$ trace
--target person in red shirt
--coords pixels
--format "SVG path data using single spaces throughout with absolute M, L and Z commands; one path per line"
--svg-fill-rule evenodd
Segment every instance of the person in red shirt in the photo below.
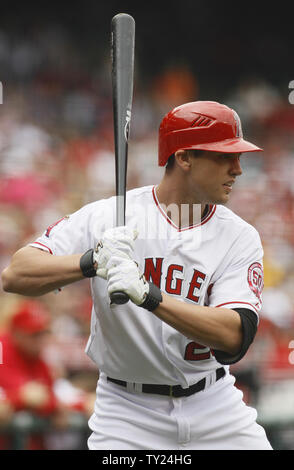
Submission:
M 18 311 L 14 314 L 8 327 L 6 332 L 0 336 L 0 342 L 2 346 L 2 363 L 0 366 L 0 388 L 5 392 L 6 398 L 15 411 L 26 410 L 39 416 L 46 417 L 53 414 L 57 410 L 58 406 L 56 398 L 53 391 L 53 381 L 49 367 L 43 359 L 42 354 L 45 339 L 49 331 L 50 323 L 50 317 L 41 303 L 34 300 L 26 300 L 20 304 Z

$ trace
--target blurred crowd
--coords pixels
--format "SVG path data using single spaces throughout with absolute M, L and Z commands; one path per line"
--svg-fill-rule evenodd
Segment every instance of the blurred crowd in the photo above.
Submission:
M 91 67 L 79 55 L 62 29 L 49 29 L 25 40 L 0 32 L 0 66 L 3 89 L 3 102 L 0 107 L 0 272 L 6 267 L 13 252 L 33 240 L 52 223 L 89 202 L 115 194 L 115 184 L 112 109 L 109 57 L 102 57 Z M 245 136 L 263 148 L 265 152 L 242 157 L 243 174 L 233 191 L 229 207 L 259 230 L 264 248 L 265 287 L 263 296 L 264 304 L 256 339 L 245 358 L 232 368 L 246 401 L 257 407 L 260 420 L 270 432 L 278 427 L 281 434 L 277 446 L 294 448 L 294 292 L 292 288 L 294 277 L 294 108 L 289 102 L 284 92 L 262 77 L 246 78 L 219 97 L 213 89 L 209 96 L 204 95 L 198 79 L 188 65 L 167 68 L 146 82 L 137 69 L 129 145 L 128 188 L 158 183 L 164 170 L 157 168 L 157 134 L 159 124 L 164 114 L 176 105 L 199 99 L 217 100 L 233 107 L 240 115 Z M 89 284 L 86 280 L 35 300 L 0 292 L 0 448 L 32 448 L 62 449 L 86 448 L 86 422 L 92 412 L 98 371 L 84 352 L 89 332 L 91 305 Z M 23 435 L 27 425 L 29 430 L 26 441 L 16 442 L 15 436 Z

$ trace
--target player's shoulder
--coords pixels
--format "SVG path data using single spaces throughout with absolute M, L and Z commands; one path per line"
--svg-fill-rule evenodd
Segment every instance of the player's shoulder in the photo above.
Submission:
M 98 213 L 96 212 L 105 208 L 109 208 L 115 205 L 115 196 L 110 196 L 112 197 L 104 198 L 100 199 L 93 202 L 90 202 L 83 205 L 77 212 L 84 212 L 85 214 Z
M 107 198 L 100 199 L 96 201 L 88 203 L 78 210 L 77 213 L 83 214 L 87 216 L 95 215 L 95 217 L 99 214 L 103 214 L 103 213 L 108 215 L 114 211 L 115 211 L 117 197 L 114 195 Z M 152 196 L 152 190 L 153 186 L 143 186 L 145 187 L 140 187 L 129 190 L 126 192 L 126 196 L 128 203 L 132 203 L 136 202 L 139 203 L 141 199 L 145 199 Z
M 137 187 L 127 191 L 126 196 L 130 199 L 135 199 L 139 197 L 143 197 L 141 198 L 148 197 L 152 197 L 152 190 L 154 187 L 153 185 L 149 185 L 147 186 Z
M 144 186 L 131 189 L 127 191 L 126 195 L 126 199 L 127 203 L 126 202 L 127 210 L 127 212 L 130 207 L 132 208 L 132 212 L 134 212 L 134 207 L 138 206 L 138 210 L 141 211 L 143 205 L 146 209 L 146 207 L 153 202 L 152 190 L 154 186 L 150 185 L 148 186 Z
M 144 196 L 148 195 L 148 196 L 152 195 L 152 191 L 153 185 L 148 185 L 150 186 L 145 186 L 133 188 L 127 191 L 125 196 L 129 199 L 136 198 L 140 196 L 144 197 Z M 96 201 L 92 202 L 89 203 L 84 206 L 84 208 L 89 210 L 90 211 L 100 206 L 107 206 L 115 204 L 116 200 L 116 196 L 114 195 L 107 198 L 100 199 Z
M 217 205 L 216 207 L 215 216 L 218 224 L 222 225 L 223 227 L 228 229 L 232 233 L 236 232 L 236 235 L 242 233 L 247 234 L 251 233 L 253 235 L 258 235 L 256 228 L 234 212 L 234 211 L 227 207 L 222 205 Z

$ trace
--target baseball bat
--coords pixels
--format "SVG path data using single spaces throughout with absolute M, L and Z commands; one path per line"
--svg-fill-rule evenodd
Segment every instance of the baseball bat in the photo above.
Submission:
M 126 183 L 128 152 L 128 143 L 132 104 L 133 92 L 134 70 L 135 21 L 133 17 L 127 14 L 121 13 L 114 16 L 111 21 L 111 46 L 112 76 L 112 88 L 114 131 L 115 156 L 116 194 L 116 226 L 121 226 L 125 225 L 126 187 Z M 123 292 L 113 292 L 111 295 L 111 303 L 120 304 L 126 303 L 129 299 L 128 295 Z

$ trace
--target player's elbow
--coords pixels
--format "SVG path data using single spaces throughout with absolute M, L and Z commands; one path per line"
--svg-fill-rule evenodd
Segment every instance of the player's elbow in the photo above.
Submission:
M 234 314 L 234 322 L 228 327 L 222 331 L 222 336 L 220 337 L 220 341 L 217 348 L 227 354 L 234 356 L 239 354 L 242 348 L 243 334 L 241 320 L 239 316 L 235 316 L 235 311 Z
M 15 292 L 14 288 L 13 275 L 12 275 L 10 267 L 6 267 L 1 274 L 1 279 L 3 291 L 8 292 Z
M 242 345 L 242 333 L 236 332 L 235 334 L 231 334 L 231 337 L 223 341 L 219 348 L 224 352 L 231 355 L 236 355 L 240 352 Z
M 1 274 L 1 278 L 2 286 L 4 292 L 13 293 L 23 295 L 32 295 L 29 291 L 27 283 L 23 274 L 16 263 L 12 259 L 10 265 L 5 268 Z
M 1 274 L 1 278 L 2 286 L 4 292 L 17 294 L 27 296 L 33 297 L 41 295 L 39 292 L 36 293 L 21 276 L 18 276 L 11 267 L 7 267 Z
M 225 352 L 226 352 L 232 355 L 236 355 L 240 353 L 242 346 L 242 333 L 240 332 L 241 333 L 237 333 L 234 338 L 231 339 L 230 343 L 229 343 Z
M 1 276 L 2 287 L 4 291 L 10 293 L 14 293 L 27 296 L 34 296 L 32 290 L 34 287 L 34 277 L 30 271 L 29 266 L 31 261 L 30 252 L 27 254 L 28 248 L 25 247 L 20 249 L 16 252 L 12 256 L 10 264 L 2 271 Z
M 11 265 L 6 268 L 5 268 L 1 274 L 1 277 L 2 287 L 5 292 L 14 293 L 18 293 L 23 294 L 21 293 L 19 287 L 20 287 L 20 283 L 18 279 L 18 277 L 14 271 L 14 270 Z

